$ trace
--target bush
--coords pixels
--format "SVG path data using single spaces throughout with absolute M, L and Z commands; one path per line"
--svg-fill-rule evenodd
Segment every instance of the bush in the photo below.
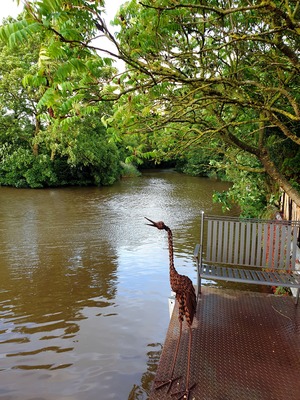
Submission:
M 121 169 L 120 164 L 119 152 L 115 144 L 108 141 L 101 125 L 87 119 L 76 124 L 66 132 L 52 125 L 49 130 L 41 131 L 39 135 L 39 154 L 34 156 L 29 140 L 18 144 L 3 142 L 0 146 L 0 185 L 19 187 L 39 188 L 53 186 L 78 185 L 95 185 L 100 186 L 113 184 L 120 176 Z
M 0 166 L 0 184 L 3 185 L 18 187 L 23 187 L 40 188 L 44 186 L 56 186 L 58 182 L 57 177 L 53 169 L 52 163 L 50 159 L 47 155 L 42 155 L 34 156 L 29 149 L 19 148 L 9 153 L 9 146 L 4 152 L 2 147 Z

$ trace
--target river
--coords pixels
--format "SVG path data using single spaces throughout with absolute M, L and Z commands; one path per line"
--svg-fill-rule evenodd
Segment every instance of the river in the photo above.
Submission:
M 195 283 L 196 275 L 192 254 L 199 232 L 200 210 L 213 214 L 221 214 L 220 205 L 213 204 L 211 198 L 213 191 L 226 189 L 228 184 L 215 180 L 185 176 L 172 171 L 146 171 L 140 178 L 124 179 L 112 187 L 92 188 L 68 188 L 33 190 L 0 187 L 0 400 L 146 400 L 154 377 L 169 321 L 167 298 L 170 293 L 168 270 L 168 254 L 166 233 L 147 226 L 144 215 L 153 220 L 162 220 L 172 228 L 174 237 L 175 264 L 179 272 L 188 275 Z

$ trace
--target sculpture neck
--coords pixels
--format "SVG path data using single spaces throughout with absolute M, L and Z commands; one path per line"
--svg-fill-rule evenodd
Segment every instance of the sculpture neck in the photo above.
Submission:
M 167 229 L 168 234 L 168 238 L 169 252 L 169 259 L 170 273 L 173 272 L 177 272 L 174 266 L 174 261 L 173 244 L 173 239 L 172 232 L 170 228 Z

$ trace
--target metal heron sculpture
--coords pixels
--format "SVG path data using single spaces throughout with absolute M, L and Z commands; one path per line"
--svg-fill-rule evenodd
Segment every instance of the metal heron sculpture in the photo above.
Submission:
M 163 221 L 155 222 L 146 217 L 145 218 L 150 222 L 149 226 L 155 227 L 160 230 L 164 230 L 168 233 L 169 262 L 170 284 L 171 288 L 176 294 L 176 300 L 178 301 L 179 309 L 179 315 L 178 315 L 180 327 L 176 348 L 171 369 L 171 375 L 169 379 L 165 381 L 155 381 L 160 383 L 154 389 L 159 389 L 168 385 L 168 393 L 170 390 L 173 382 L 181 378 L 181 376 L 178 377 L 174 376 L 174 372 L 180 343 L 182 334 L 182 325 L 185 317 L 189 330 L 189 337 L 188 354 L 186 375 L 185 390 L 172 393 L 172 395 L 179 395 L 178 400 L 184 398 L 188 400 L 190 392 L 197 384 L 189 385 L 192 339 L 192 325 L 194 316 L 196 312 L 196 305 L 197 303 L 195 290 L 192 282 L 190 278 L 184 275 L 180 275 L 175 268 L 174 263 L 173 237 L 171 229 L 165 225 Z

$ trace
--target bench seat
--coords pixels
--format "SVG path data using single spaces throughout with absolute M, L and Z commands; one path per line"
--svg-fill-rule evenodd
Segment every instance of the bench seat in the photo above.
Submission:
M 273 271 L 267 271 L 255 269 L 246 269 L 231 267 L 211 266 L 207 265 L 203 265 L 200 272 L 199 270 L 201 278 L 208 279 L 213 279 L 251 284 L 251 283 L 264 285 L 277 286 L 300 288 L 300 275 L 297 271 L 292 273 Z

